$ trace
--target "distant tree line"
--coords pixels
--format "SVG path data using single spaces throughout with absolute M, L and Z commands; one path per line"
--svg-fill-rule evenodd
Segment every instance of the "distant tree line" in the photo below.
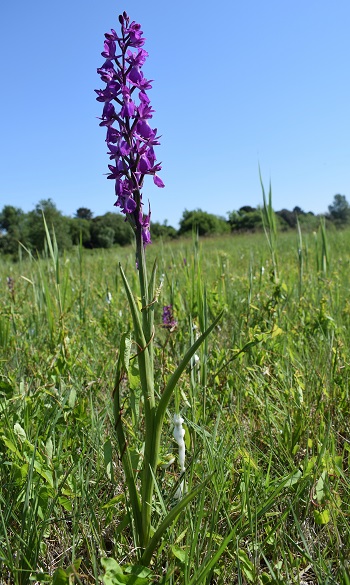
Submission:
M 205 212 L 200 209 L 192 211 L 184 210 L 177 235 L 182 235 L 189 231 L 196 230 L 201 235 L 221 234 L 229 232 L 251 232 L 263 230 L 262 213 L 260 207 L 255 208 L 247 205 L 239 209 L 228 213 L 228 219 Z M 292 211 L 284 209 L 275 212 L 277 221 L 277 225 L 280 230 L 286 230 L 296 227 L 297 222 L 306 229 L 316 229 L 319 225 L 319 216 L 314 214 L 312 211 L 307 212 L 303 211 L 300 207 L 296 206 Z M 334 196 L 333 204 L 328 206 L 328 213 L 324 214 L 327 221 L 333 224 L 337 227 L 343 227 L 350 223 L 350 206 L 345 196 L 338 194 Z
M 25 213 L 19 208 L 6 204 L 0 213 L 0 253 L 16 255 L 20 243 L 32 251 L 41 252 L 45 246 L 46 235 L 43 215 L 51 235 L 55 234 L 58 246 L 62 250 L 81 243 L 86 248 L 109 248 L 115 245 L 125 246 L 133 241 L 132 229 L 122 214 L 110 212 L 95 217 L 91 209 L 80 207 L 72 218 L 62 214 L 50 198 L 39 202 L 32 211 Z M 228 219 L 200 210 L 184 211 L 177 230 L 166 223 L 155 222 L 150 225 L 153 242 L 158 238 L 171 239 L 196 231 L 202 236 L 235 232 L 257 231 L 262 229 L 262 218 L 261 209 L 246 205 L 236 211 L 228 212 Z M 296 226 L 298 222 L 307 229 L 316 229 L 319 224 L 319 217 L 311 212 L 305 212 L 298 206 L 292 210 L 284 209 L 275 212 L 278 226 L 282 230 L 287 230 Z M 350 206 L 344 194 L 336 194 L 324 217 L 338 228 L 350 224 Z
M 0 249 L 3 253 L 16 254 L 19 242 L 32 251 L 41 252 L 45 246 L 46 234 L 43 215 L 51 236 L 55 235 L 59 249 L 66 249 L 81 242 L 85 248 L 109 248 L 116 244 L 123 246 L 131 243 L 133 238 L 132 229 L 121 214 L 109 212 L 101 216 L 93 217 L 93 213 L 88 208 L 79 208 L 73 218 L 63 215 L 52 200 L 41 200 L 32 211 L 25 213 L 19 208 L 9 205 L 4 206 L 0 214 Z

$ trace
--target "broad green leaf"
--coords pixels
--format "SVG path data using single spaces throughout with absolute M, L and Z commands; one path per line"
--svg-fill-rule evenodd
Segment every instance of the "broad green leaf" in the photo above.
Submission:
M 238 555 L 241 570 L 248 581 L 253 582 L 254 582 L 255 579 L 254 572 L 255 574 L 254 567 L 247 554 L 244 550 L 240 549 L 239 548 Z
M 130 388 L 134 391 L 139 390 L 140 390 L 141 386 L 140 383 L 139 370 L 134 360 L 131 366 L 128 370 L 128 379 Z
M 185 563 L 186 559 L 186 551 L 178 546 L 174 545 L 171 545 L 171 550 L 173 554 L 176 558 L 180 560 L 180 562 Z
M 324 525 L 330 522 L 330 513 L 328 509 L 326 509 L 322 511 L 316 510 L 314 510 L 314 515 L 315 523 L 319 525 Z
M 17 455 L 18 457 L 19 458 L 23 460 L 23 456 L 22 455 L 18 450 L 11 440 L 4 436 L 2 436 L 1 439 L 8 449 Z
M 73 575 L 77 573 L 81 564 L 82 560 L 82 558 L 79 558 L 75 559 L 74 563 L 69 566 L 66 570 L 66 573 L 69 575 Z
M 30 464 L 26 463 L 20 467 L 14 463 L 12 466 L 13 480 L 15 484 L 22 485 L 26 477 L 27 477 L 29 465 Z
M 70 585 L 71 581 L 70 576 L 75 574 L 78 572 L 81 562 L 81 558 L 75 560 L 73 564 L 66 569 L 61 568 L 57 568 L 54 573 L 53 578 L 52 585 Z
M 140 565 L 129 565 L 131 566 L 126 566 L 124 569 L 124 573 L 135 575 L 145 578 L 147 577 L 149 578 L 153 577 L 153 573 L 152 570 L 147 567 Z
M 271 333 L 271 337 L 274 338 L 282 334 L 283 332 L 283 331 L 280 327 L 275 324 L 273 328 Z
M 69 585 L 69 576 L 63 568 L 57 568 L 54 573 L 53 576 L 52 584 L 55 585 Z
M 123 494 L 118 494 L 118 495 L 114 497 L 101 507 L 103 508 L 101 509 L 106 509 L 114 506 L 125 499 L 125 495 L 122 493 Z
M 103 557 L 101 560 L 101 564 L 105 571 L 107 574 L 107 572 L 115 574 L 123 574 L 122 568 L 121 567 L 117 562 L 115 559 L 108 557 Z
M 321 503 L 325 496 L 324 484 L 326 476 L 326 471 L 323 471 L 315 486 L 315 497 L 318 503 Z
M 52 575 L 51 577 L 48 573 L 38 572 L 39 573 L 35 573 L 30 576 L 30 581 L 34 581 L 40 583 L 52 583 Z
M 139 575 L 144 571 L 145 567 L 136 567 L 129 569 L 125 569 L 133 572 L 125 574 L 120 566 L 114 559 L 110 558 L 104 558 L 100 561 L 102 565 L 105 570 L 105 574 L 102 578 L 104 585 L 149 585 L 154 581 L 147 578 Z
M 64 496 L 59 496 L 58 499 L 59 504 L 67 511 L 70 512 L 72 511 L 72 502 L 68 497 Z
M 286 482 L 284 486 L 289 487 L 297 483 L 299 483 L 298 482 L 302 476 L 302 472 L 301 470 L 297 470 Z
M 53 490 L 52 490 L 46 486 L 42 486 L 39 490 L 37 497 L 38 499 L 38 503 L 43 513 L 44 512 L 45 512 L 47 508 L 49 503 L 49 499 L 53 496 Z
M 42 466 L 41 462 L 40 462 L 36 459 L 34 462 L 34 468 L 40 476 L 46 480 L 49 485 L 49 486 L 53 488 L 53 478 L 52 471 Z

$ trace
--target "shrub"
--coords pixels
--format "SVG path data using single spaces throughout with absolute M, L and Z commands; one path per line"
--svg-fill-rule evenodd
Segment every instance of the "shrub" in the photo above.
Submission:
M 191 211 L 185 210 L 181 219 L 179 233 L 181 235 L 194 230 L 198 231 L 199 235 L 221 234 L 229 231 L 229 227 L 228 223 L 224 218 L 205 212 L 200 209 Z

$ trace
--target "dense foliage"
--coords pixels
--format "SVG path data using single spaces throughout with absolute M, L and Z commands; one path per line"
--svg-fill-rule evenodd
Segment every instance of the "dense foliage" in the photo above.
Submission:
M 109 212 L 95 217 L 91 210 L 83 207 L 76 210 L 74 218 L 63 215 L 52 200 L 41 200 L 28 214 L 15 206 L 5 205 L 0 213 L 0 253 L 17 256 L 19 242 L 29 250 L 42 252 L 45 246 L 45 228 L 42 218 L 44 214 L 51 235 L 55 234 L 59 249 L 68 249 L 81 243 L 86 248 L 109 248 L 115 245 L 123 246 L 128 245 L 133 241 L 132 229 L 122 214 Z M 254 232 L 263 230 L 262 209 L 246 205 L 236 211 L 228 212 L 228 219 L 208 213 L 199 209 L 190 211 L 185 209 L 180 220 L 178 230 L 164 222 L 163 224 L 156 222 L 151 222 L 151 237 L 154 242 L 160 237 L 165 240 L 196 232 L 201 236 L 217 235 L 233 232 Z M 275 212 L 278 228 L 283 231 L 296 228 L 297 222 L 306 230 L 314 231 L 318 229 L 320 217 L 311 212 L 305 212 L 298 206 L 292 210 L 284 209 Z M 350 206 L 345 196 L 336 194 L 324 217 L 328 224 L 343 228 L 350 223 Z
M 116 244 L 122 246 L 130 244 L 133 240 L 132 229 L 121 214 L 109 212 L 101 216 L 93 217 L 93 212 L 86 208 L 78 208 L 74 218 L 65 216 L 59 211 L 52 199 L 40 201 L 32 211 L 25 213 L 20 209 L 9 205 L 4 206 L 0 214 L 0 252 L 17 255 L 19 242 L 29 250 L 33 252 L 40 252 L 44 251 L 46 233 L 43 218 L 44 216 L 51 238 L 55 237 L 59 250 L 69 249 L 73 245 L 78 245 L 81 241 L 84 248 L 108 248 Z
M 229 231 L 229 226 L 225 219 L 198 209 L 197 210 L 191 211 L 185 210 L 180 221 L 180 225 L 179 234 L 192 233 L 193 231 L 198 232 L 199 236 L 218 234 L 224 233 Z

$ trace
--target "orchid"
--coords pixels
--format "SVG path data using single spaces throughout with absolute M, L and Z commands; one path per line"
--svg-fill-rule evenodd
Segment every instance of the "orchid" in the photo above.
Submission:
M 173 310 L 171 305 L 167 305 L 163 307 L 162 322 L 162 326 L 167 329 L 173 330 L 177 325 L 177 321 L 174 319 L 173 314 Z
M 159 143 L 159 136 L 152 123 L 153 111 L 147 92 L 151 87 L 151 80 L 145 79 L 142 68 L 149 54 L 142 48 L 145 41 L 140 25 L 131 20 L 124 11 L 119 17 L 122 32 L 118 33 L 113 29 L 105 35 L 103 55 L 106 62 L 97 70 L 106 87 L 96 90 L 97 100 L 103 104 L 100 126 L 106 128 L 106 138 L 109 160 L 107 178 L 114 181 L 116 201 L 115 205 L 119 207 L 134 230 L 136 242 L 136 262 L 139 280 L 139 294 L 135 298 L 121 265 L 119 267 L 133 322 L 133 334 L 124 333 L 119 346 L 113 400 L 114 419 L 120 457 L 123 466 L 130 513 L 130 525 L 134 527 L 136 544 L 141 565 L 149 565 L 160 540 L 178 515 L 196 495 L 207 480 L 184 496 L 183 479 L 176 494 L 177 503 L 171 511 L 165 515 L 154 533 L 153 524 L 155 508 L 154 501 L 155 481 L 159 460 L 162 429 L 170 401 L 175 397 L 175 437 L 179 447 L 180 474 L 184 474 L 185 450 L 183 420 L 179 412 L 179 400 L 176 385 L 200 345 L 214 328 L 220 317 L 192 344 L 161 391 L 155 379 L 154 339 L 155 335 L 154 314 L 161 287 L 156 286 L 156 260 L 149 278 L 144 248 L 151 243 L 151 210 L 149 202 L 147 214 L 143 210 L 142 190 L 146 176 L 151 175 L 156 186 L 163 188 L 164 184 L 159 175 L 162 166 L 156 159 L 155 148 Z M 132 343 L 135 345 L 143 407 L 143 420 L 135 424 L 143 440 L 143 457 L 138 469 L 134 469 L 132 440 L 129 436 L 130 424 L 125 420 L 124 407 L 128 400 L 124 393 L 123 382 L 128 376 Z M 170 304 L 163 308 L 163 326 L 171 333 L 178 327 Z M 107 304 L 112 300 L 107 296 Z
M 156 162 L 154 146 L 160 144 L 156 129 L 149 125 L 154 113 L 147 92 L 152 87 L 151 82 L 144 77 L 142 68 L 148 56 L 148 52 L 141 48 L 145 41 L 140 25 L 130 20 L 125 11 L 119 17 L 121 32 L 120 37 L 114 29 L 105 34 L 104 49 L 101 54 L 106 60 L 97 71 L 106 86 L 104 89 L 96 89 L 97 101 L 104 103 L 100 125 L 107 128 L 106 141 L 110 160 L 115 161 L 115 165 L 108 165 L 110 172 L 106 178 L 115 180 L 115 190 L 117 198 L 115 205 L 120 208 L 142 242 L 144 247 L 151 242 L 150 231 L 150 210 L 146 216 L 143 212 L 142 190 L 145 176 L 151 175 L 156 186 L 163 188 L 164 184 L 158 174 L 162 166 Z

